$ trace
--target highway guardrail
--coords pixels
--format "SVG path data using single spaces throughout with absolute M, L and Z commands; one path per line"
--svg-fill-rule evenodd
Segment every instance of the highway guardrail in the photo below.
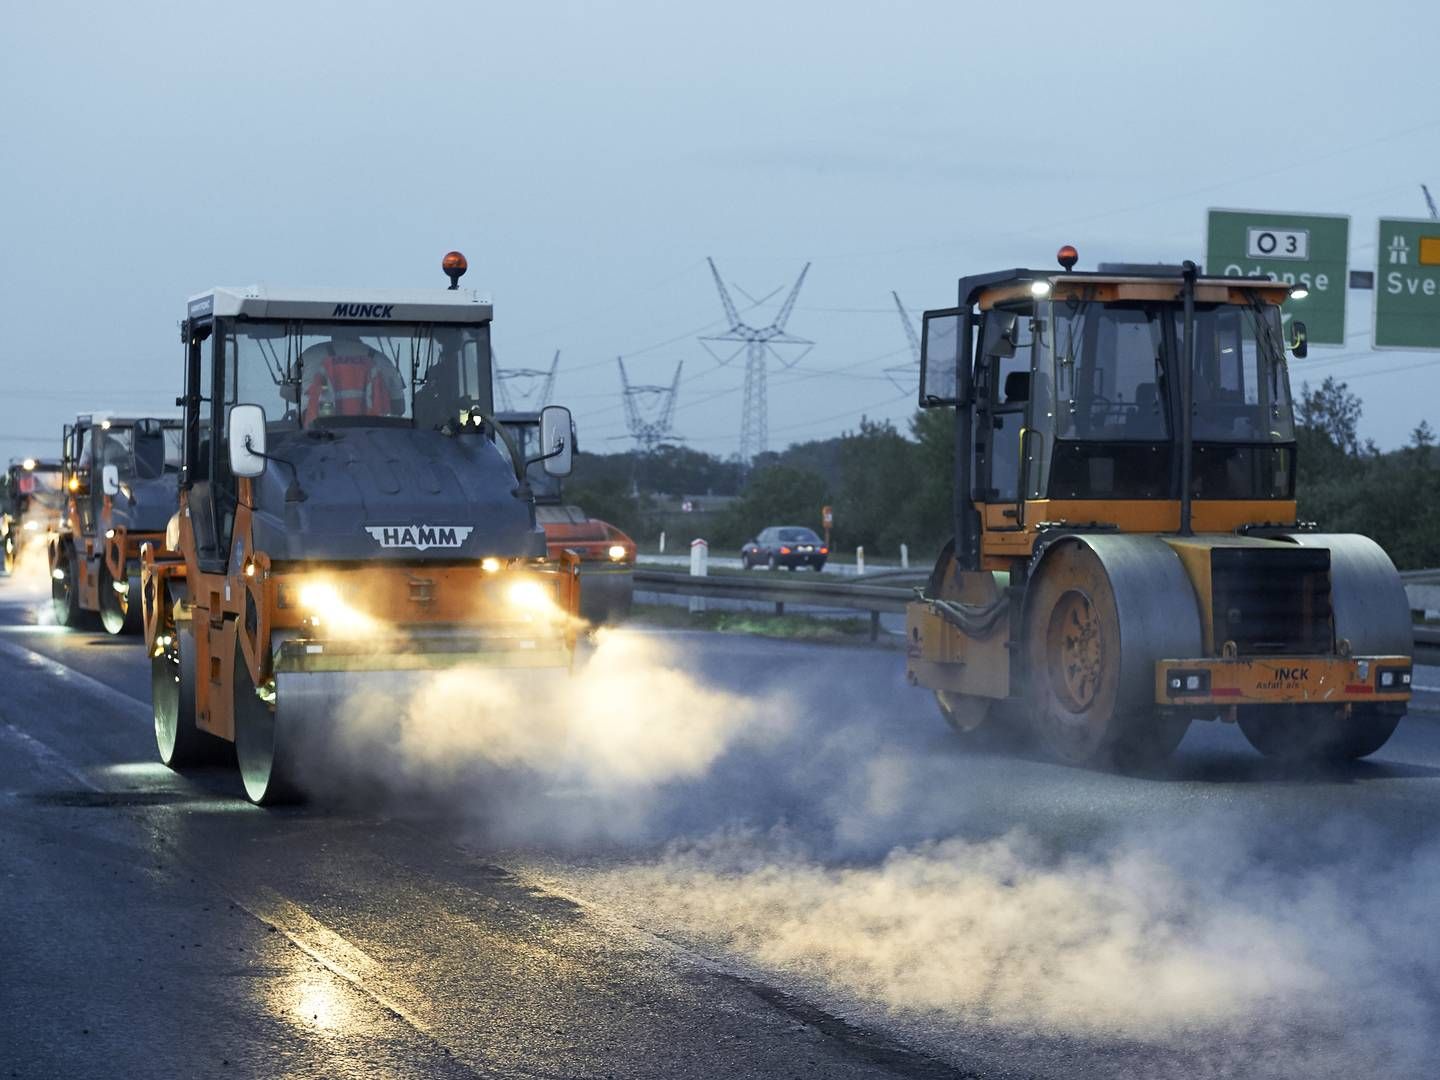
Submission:
M 915 598 L 914 586 L 868 584 L 863 581 L 786 580 L 769 573 L 752 577 L 736 575 L 695 576 L 685 573 L 654 570 L 641 566 L 636 568 L 634 580 L 635 591 L 774 604 L 776 614 L 784 614 L 787 605 L 799 607 L 824 607 L 869 612 L 871 640 L 878 639 L 881 614 L 904 613 L 906 603 Z

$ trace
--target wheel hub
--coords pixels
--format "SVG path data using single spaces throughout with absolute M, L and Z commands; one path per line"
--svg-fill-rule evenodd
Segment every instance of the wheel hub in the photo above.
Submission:
M 1062 596 L 1053 609 L 1047 640 L 1051 685 L 1057 696 L 1071 712 L 1084 712 L 1094 703 L 1103 670 L 1104 654 L 1099 618 L 1089 597 L 1078 591 L 1069 591 Z

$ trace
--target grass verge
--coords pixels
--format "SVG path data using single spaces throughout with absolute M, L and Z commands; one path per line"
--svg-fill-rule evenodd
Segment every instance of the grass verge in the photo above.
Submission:
M 692 613 L 685 607 L 677 605 L 641 605 L 634 606 L 630 621 L 635 624 L 653 627 L 699 630 L 813 642 L 825 642 L 851 644 L 869 643 L 869 619 L 862 617 L 846 617 L 834 618 L 797 614 L 776 615 L 768 612 L 727 610 Z

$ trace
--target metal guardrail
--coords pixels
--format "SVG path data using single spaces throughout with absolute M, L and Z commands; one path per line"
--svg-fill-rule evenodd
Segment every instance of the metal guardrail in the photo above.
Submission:
M 773 604 L 777 614 L 784 614 L 787 604 L 800 607 L 822 607 L 869 612 L 872 641 L 878 637 L 881 614 L 904 613 L 906 604 L 915 596 L 914 585 L 881 585 L 862 580 L 789 580 L 767 573 L 755 575 L 723 574 L 700 577 L 684 573 L 650 569 L 642 566 L 635 569 L 634 578 L 636 591 Z M 1417 647 L 1440 650 L 1440 627 L 1415 626 L 1414 637 Z M 1440 576 L 1440 571 L 1415 571 L 1402 576 L 1409 580 L 1419 574 Z M 913 573 L 908 575 L 917 585 L 924 577 Z M 900 573 L 874 575 L 881 578 L 902 577 Z
M 904 613 L 906 604 L 914 598 L 914 588 L 909 586 L 868 584 L 863 581 L 785 580 L 768 573 L 754 577 L 731 574 L 701 576 L 636 567 L 634 578 L 635 591 L 774 604 L 777 615 L 785 613 L 786 604 L 801 607 L 825 607 L 869 612 L 871 641 L 878 638 L 881 614 Z

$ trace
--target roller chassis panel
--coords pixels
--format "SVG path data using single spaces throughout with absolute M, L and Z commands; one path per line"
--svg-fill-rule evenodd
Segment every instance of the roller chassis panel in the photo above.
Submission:
M 1180 658 L 1161 660 L 1155 666 L 1155 703 L 1168 706 L 1233 705 L 1406 703 L 1410 697 L 1411 658 L 1407 655 L 1354 657 L 1318 656 L 1284 656 L 1225 658 Z M 1394 673 L 1393 690 L 1386 690 L 1379 681 L 1382 672 Z M 1187 690 L 1186 679 L 1195 678 L 1201 688 Z

